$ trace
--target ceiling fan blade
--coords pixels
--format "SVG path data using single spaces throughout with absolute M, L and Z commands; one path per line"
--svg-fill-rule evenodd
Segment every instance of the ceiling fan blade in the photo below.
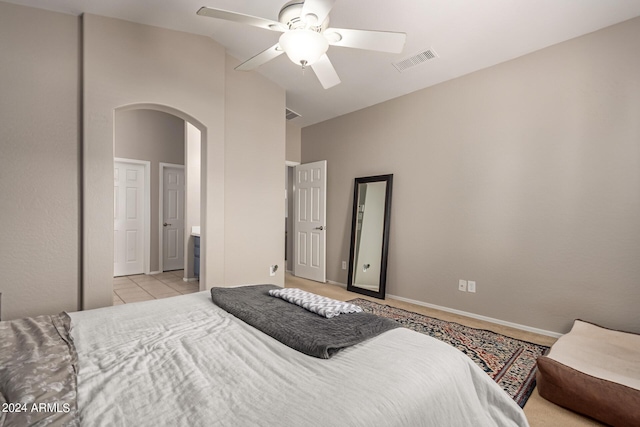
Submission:
M 320 59 L 313 64 L 311 66 L 317 77 L 324 88 L 324 89 L 328 89 L 340 83 L 341 82 L 334 68 L 327 55 L 325 53 Z
M 236 67 L 235 66 L 235 70 L 242 71 L 248 71 L 252 70 L 284 53 L 284 51 L 279 48 L 279 44 L 276 44 L 251 58 Z
M 305 0 L 301 12 L 301 19 L 308 24 L 313 25 L 320 25 L 325 20 L 332 8 L 336 0 Z
M 262 18 L 252 16 L 229 11 L 206 7 L 201 7 L 197 12 L 198 15 L 240 23 L 278 32 L 284 32 L 286 29 L 281 23 Z
M 393 53 L 402 53 L 406 39 L 406 33 L 381 31 L 347 29 L 333 28 L 327 28 L 323 33 L 329 42 L 330 45 L 371 50 Z

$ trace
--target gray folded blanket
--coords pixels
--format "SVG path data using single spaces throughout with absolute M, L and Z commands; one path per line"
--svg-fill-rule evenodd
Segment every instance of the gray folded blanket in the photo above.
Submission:
M 397 322 L 368 313 L 356 313 L 344 314 L 331 318 L 324 318 L 301 307 L 269 295 L 268 290 L 280 288 L 273 285 L 254 285 L 232 288 L 215 287 L 211 289 L 212 302 L 238 318 L 294 349 L 310 356 L 327 359 L 342 349 L 358 343 L 400 326 Z

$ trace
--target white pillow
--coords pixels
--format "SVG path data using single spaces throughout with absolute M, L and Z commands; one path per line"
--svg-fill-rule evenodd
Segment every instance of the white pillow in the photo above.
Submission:
M 331 318 L 337 316 L 342 313 L 355 313 L 363 311 L 361 307 L 350 303 L 329 298 L 315 294 L 296 288 L 287 288 L 283 289 L 273 289 L 268 291 L 270 295 L 284 300 L 302 307 L 312 312 L 327 318 Z

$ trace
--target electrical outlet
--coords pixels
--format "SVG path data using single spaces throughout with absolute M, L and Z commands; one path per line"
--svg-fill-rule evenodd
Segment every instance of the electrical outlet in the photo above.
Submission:
M 346 261 L 342 261 L 342 269 L 345 270 L 347 269 L 347 263 Z
M 276 274 L 277 268 L 278 270 L 278 265 L 273 265 L 271 266 L 270 267 L 270 272 L 269 270 L 270 276 L 275 276 Z
M 467 281 L 465 280 L 459 280 L 458 290 L 464 292 L 468 291 L 467 290 Z
M 474 281 L 469 281 L 468 280 L 467 285 L 468 292 L 473 293 L 477 292 L 476 291 L 476 282 Z

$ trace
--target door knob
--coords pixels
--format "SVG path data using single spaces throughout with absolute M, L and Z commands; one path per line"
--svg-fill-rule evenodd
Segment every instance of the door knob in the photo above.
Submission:
M 315 227 L 316 230 L 324 230 L 327 228 L 324 226 L 318 226 L 320 227 Z
M 173 225 L 169 223 L 164 222 L 166 223 L 162 223 L 164 224 L 162 225 L 166 227 L 167 226 Z

